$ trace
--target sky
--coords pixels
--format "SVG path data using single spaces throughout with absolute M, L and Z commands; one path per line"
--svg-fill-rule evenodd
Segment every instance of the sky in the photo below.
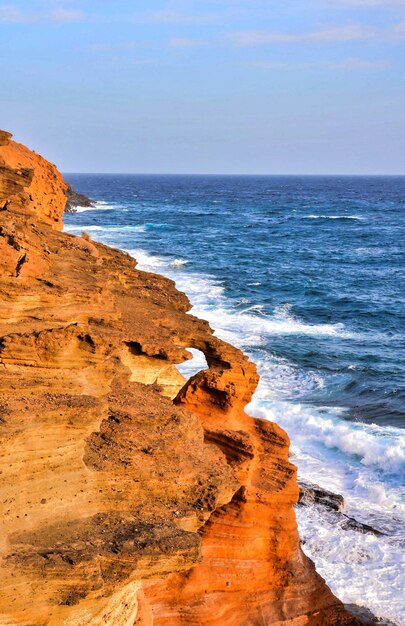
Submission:
M 405 174 L 405 0 L 22 0 L 6 3 L 0 2 L 0 126 L 59 166 L 65 172 L 260 174 Z

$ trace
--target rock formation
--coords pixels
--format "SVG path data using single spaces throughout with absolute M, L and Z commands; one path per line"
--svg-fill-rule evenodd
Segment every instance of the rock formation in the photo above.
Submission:
M 73 213 L 77 212 L 77 207 L 85 207 L 89 208 L 95 206 L 95 202 L 83 194 L 79 193 L 73 189 L 71 185 L 67 185 L 66 194 L 66 198 L 65 213 Z
M 377 535 L 383 535 L 384 533 L 373 527 L 343 513 L 345 504 L 343 496 L 325 489 L 316 484 L 306 481 L 301 480 L 299 483 L 299 495 L 298 504 L 302 506 L 318 506 L 325 507 L 328 511 L 328 517 L 330 521 L 345 530 L 353 530 L 362 533 L 369 533 Z
M 310 506 L 314 504 L 318 504 L 327 507 L 327 508 L 337 512 L 342 512 L 345 504 L 343 496 L 330 491 L 310 482 L 301 480 L 299 484 L 299 495 L 298 504 L 305 506 Z
M 274 423 L 249 417 L 244 411 L 259 380 L 254 366 L 240 351 L 215 337 L 207 323 L 187 314 L 190 304 L 169 279 L 137 270 L 134 258 L 95 242 L 61 232 L 66 186 L 56 168 L 34 153 L 11 141 L 8 133 L 0 135 L 0 406 L 1 470 L 0 626 L 128 626 L 187 625 L 256 626 L 353 625 L 359 623 L 333 595 L 301 551 L 293 507 L 298 498 L 295 467 L 288 461 L 289 437 Z M 185 382 L 174 366 L 191 357 L 188 347 L 203 351 L 209 367 Z
M 6 209 L 22 218 L 28 215 L 47 223 L 58 229 L 62 229 L 61 215 L 66 204 L 66 192 L 67 186 L 55 166 L 22 145 L 11 141 L 11 134 L 0 130 L 0 210 Z

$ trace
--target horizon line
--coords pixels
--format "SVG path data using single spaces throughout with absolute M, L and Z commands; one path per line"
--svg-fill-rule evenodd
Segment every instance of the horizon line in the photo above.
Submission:
M 362 173 L 333 173 L 319 174 L 315 173 L 307 174 L 297 173 L 293 174 L 279 173 L 264 174 L 256 173 L 207 173 L 201 172 L 189 173 L 175 172 L 177 173 L 159 172 L 116 172 L 112 171 L 108 172 L 84 172 L 62 171 L 63 176 L 76 175 L 96 175 L 100 176 L 104 175 L 133 176 L 186 176 L 237 177 L 377 177 L 405 177 L 405 172 L 401 174 L 385 173 L 372 174 Z

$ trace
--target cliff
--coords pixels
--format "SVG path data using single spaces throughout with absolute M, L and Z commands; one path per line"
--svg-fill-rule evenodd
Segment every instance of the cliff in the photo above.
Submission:
M 66 186 L 56 168 L 34 153 L 11 141 L 8 133 L 0 133 L 0 435 L 1 442 L 0 625 L 34 626 L 252 625 L 345 625 L 358 623 L 334 597 L 301 550 L 293 508 L 298 496 L 295 467 L 288 460 L 289 438 L 275 423 L 249 417 L 244 410 L 258 383 L 256 368 L 240 351 L 215 337 L 207 323 L 187 314 L 190 304 L 169 279 L 138 271 L 134 258 L 90 240 L 88 236 L 77 237 L 61 232 Z M 209 367 L 185 382 L 174 365 L 191 357 L 188 347 L 203 351 Z
M 6 208 L 20 217 L 31 216 L 49 224 L 55 228 L 62 229 L 61 215 L 66 204 L 66 193 L 67 187 L 56 167 L 38 155 L 22 145 L 11 141 L 11 134 L 0 130 L 0 210 Z

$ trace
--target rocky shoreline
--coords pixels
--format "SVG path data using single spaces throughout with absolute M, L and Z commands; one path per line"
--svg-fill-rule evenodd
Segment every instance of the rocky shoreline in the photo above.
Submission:
M 392 621 L 382 618 L 377 618 L 370 610 L 365 607 L 360 606 L 351 604 L 347 604 L 349 605 L 345 605 L 346 609 L 351 613 L 365 626 L 399 626 Z
M 336 524 L 345 530 L 352 530 L 363 533 L 370 533 L 376 535 L 383 535 L 383 532 L 371 526 L 361 522 L 349 516 L 344 513 L 345 504 L 343 496 L 327 490 L 313 483 L 306 481 L 300 481 L 299 484 L 300 493 L 299 494 L 298 505 L 305 506 L 319 506 L 326 507 L 334 517 Z
M 170 279 L 136 270 L 136 261 L 126 254 L 91 240 L 84 232 L 80 238 L 62 232 L 68 187 L 55 167 L 0 131 L 0 403 L 0 423 L 2 487 L 0 623 L 10 626 L 134 626 L 207 624 L 213 626 L 358 626 L 367 622 L 335 597 L 301 549 L 294 510 L 299 494 L 295 467 L 289 460 L 289 436 L 276 424 L 246 415 L 245 410 L 259 381 L 255 367 L 241 351 L 215 337 L 207 323 L 188 314 L 191 305 Z M 309 485 L 301 487 L 301 503 L 332 507 L 334 513 L 342 516 L 339 497 Z M 174 366 L 192 357 L 189 348 L 201 350 L 209 366 L 186 381 Z
M 66 203 L 64 211 L 66 213 L 73 213 L 77 212 L 77 207 L 84 207 L 88 208 L 95 207 L 96 202 L 85 195 L 74 190 L 69 183 L 66 190 Z

